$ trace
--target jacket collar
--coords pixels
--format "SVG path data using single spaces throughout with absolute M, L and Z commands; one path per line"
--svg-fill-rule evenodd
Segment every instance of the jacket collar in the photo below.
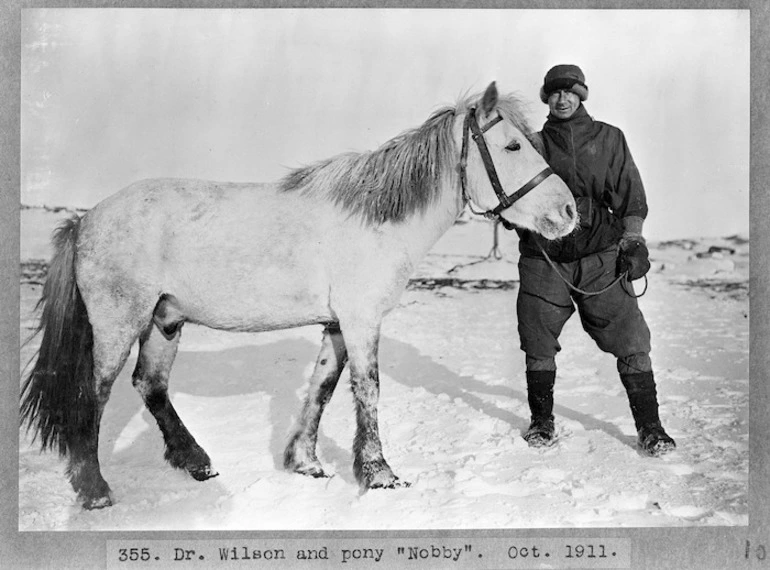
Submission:
M 547 118 L 546 127 L 551 126 L 557 127 L 561 125 L 565 125 L 569 123 L 576 124 L 584 124 L 592 121 L 592 119 L 582 103 L 581 103 L 573 115 L 567 119 L 560 119 L 549 114 Z

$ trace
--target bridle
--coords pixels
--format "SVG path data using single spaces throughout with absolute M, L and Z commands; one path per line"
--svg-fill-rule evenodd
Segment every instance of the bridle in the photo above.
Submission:
M 514 225 L 501 216 L 501 212 L 510 207 L 553 173 L 549 166 L 544 169 L 511 195 L 506 194 L 500 182 L 490 153 L 484 138 L 484 133 L 503 120 L 502 116 L 498 113 L 497 117 L 481 128 L 476 119 L 476 110 L 473 106 L 467 112 L 464 120 L 461 156 L 459 167 L 463 198 L 473 213 L 499 222 L 508 230 L 514 229 Z M 470 132 L 478 147 L 488 178 L 499 201 L 498 205 L 494 208 L 485 212 L 475 210 L 467 193 L 467 174 L 468 140 Z
M 478 123 L 475 116 L 476 108 L 472 107 L 468 111 L 464 120 L 461 156 L 459 167 L 463 199 L 473 213 L 501 223 L 508 230 L 514 229 L 515 225 L 502 217 L 501 212 L 508 208 L 532 190 L 554 172 L 548 166 L 512 194 L 506 194 L 502 187 L 483 134 L 504 119 L 498 113 L 497 117 L 481 128 Z M 467 193 L 467 168 L 468 144 L 469 132 L 477 145 L 490 182 L 500 203 L 494 208 L 485 212 L 475 210 Z M 545 259 L 565 284 L 575 292 L 587 296 L 593 296 L 600 295 L 619 283 L 628 295 L 639 298 L 647 292 L 647 279 L 645 275 L 645 286 L 643 292 L 639 295 L 634 295 L 626 271 L 616 278 L 611 284 L 597 291 L 586 291 L 575 287 L 563 277 L 542 246 L 538 243 Z

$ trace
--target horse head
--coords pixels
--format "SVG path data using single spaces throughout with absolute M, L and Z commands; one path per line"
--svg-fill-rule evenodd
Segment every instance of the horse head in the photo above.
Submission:
M 517 100 L 510 96 L 500 97 L 493 81 L 481 97 L 470 103 L 455 123 L 455 139 L 461 141 L 461 180 L 465 199 L 481 209 L 485 216 L 499 220 L 509 229 L 514 226 L 534 231 L 549 239 L 555 239 L 569 234 L 575 228 L 577 216 L 574 198 L 565 183 L 551 171 L 547 164 L 528 139 L 529 131 Z

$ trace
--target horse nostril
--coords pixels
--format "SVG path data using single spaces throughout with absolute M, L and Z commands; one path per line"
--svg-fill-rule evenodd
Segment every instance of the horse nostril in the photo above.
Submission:
M 574 207 L 570 204 L 565 205 L 565 213 L 567 218 L 571 220 L 575 218 L 575 211 Z

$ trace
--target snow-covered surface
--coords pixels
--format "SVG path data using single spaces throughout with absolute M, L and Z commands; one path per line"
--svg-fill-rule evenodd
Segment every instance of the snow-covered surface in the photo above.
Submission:
M 749 324 L 747 236 L 721 239 L 695 239 L 651 244 L 652 270 L 647 294 L 639 300 L 653 334 L 653 356 L 663 421 L 680 448 L 663 459 L 649 459 L 636 453 L 633 420 L 611 356 L 600 352 L 573 317 L 563 332 L 556 391 L 556 412 L 560 443 L 547 451 L 529 449 L 520 436 L 528 423 L 523 358 L 516 333 L 516 235 L 500 231 L 501 256 L 447 272 L 456 265 L 480 260 L 492 247 L 493 227 L 484 221 L 467 220 L 454 226 L 429 253 L 399 305 L 385 320 L 380 353 L 381 375 L 380 427 L 386 458 L 399 476 L 413 483 L 409 488 L 361 493 L 352 476 L 353 405 L 345 374 L 321 422 L 318 453 L 332 478 L 319 480 L 288 473 L 281 468 L 283 449 L 319 347 L 321 330 L 315 327 L 261 334 L 230 334 L 187 325 L 171 378 L 171 398 L 187 426 L 211 457 L 221 476 L 200 484 L 164 463 L 161 434 L 129 382 L 133 364 L 130 359 L 115 385 L 102 424 L 100 454 L 103 473 L 114 491 L 115 506 L 90 513 L 80 509 L 65 477 L 63 464 L 55 454 L 43 453 L 20 431 L 19 526 L 21 530 L 265 529 L 455 529 L 478 528 L 706 526 L 748 524 L 748 378 Z M 21 261 L 48 258 L 50 229 L 65 214 L 35 209 L 22 211 Z M 34 273 L 24 272 L 21 292 L 21 336 L 26 339 L 34 323 L 33 307 L 41 292 Z M 30 359 L 38 340 L 21 348 L 22 365 Z

